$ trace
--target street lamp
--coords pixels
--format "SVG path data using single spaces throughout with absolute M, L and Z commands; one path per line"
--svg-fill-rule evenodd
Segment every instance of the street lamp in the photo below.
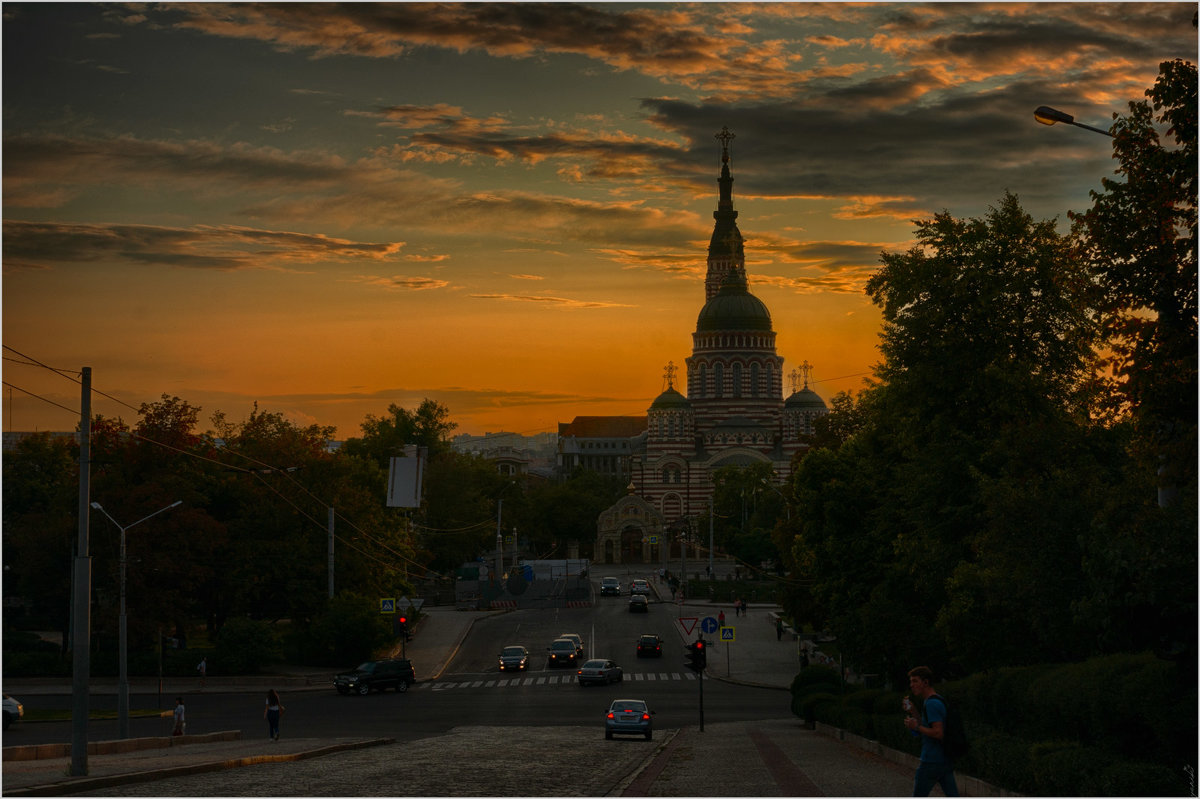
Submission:
M 97 502 L 91 502 L 91 507 L 103 513 L 120 531 L 119 567 L 120 599 L 119 624 L 119 677 L 118 700 L 119 738 L 129 738 L 129 691 L 127 667 L 127 631 L 125 589 L 126 583 L 126 531 L 150 518 L 180 505 L 183 501 L 177 501 L 172 504 L 157 511 L 127 526 L 122 526 Z
M 1034 113 L 1035 119 L 1040 123 L 1046 125 L 1053 125 L 1059 122 L 1079 127 L 1112 137 L 1111 132 L 1080 123 L 1075 121 L 1073 116 L 1069 114 L 1047 106 L 1039 106 Z

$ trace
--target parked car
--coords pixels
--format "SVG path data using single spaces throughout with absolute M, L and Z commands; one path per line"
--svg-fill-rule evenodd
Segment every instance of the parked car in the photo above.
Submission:
M 500 671 L 513 670 L 521 671 L 527 669 L 528 659 L 528 651 L 524 646 L 516 645 L 504 647 L 499 656 L 499 667 Z
M 23 718 L 24 712 L 23 704 L 18 700 L 4 692 L 3 697 L 3 729 L 7 730 L 12 722 L 19 721 Z
M 580 657 L 575 640 L 560 637 L 552 642 L 547 649 L 550 653 L 548 663 L 549 667 L 560 666 L 574 666 Z
M 629 612 L 648 612 L 649 602 L 646 596 L 640 594 L 631 596 L 629 602 Z
M 600 592 L 602 596 L 608 595 L 619 596 L 621 592 L 621 587 L 620 580 L 615 577 L 604 577 L 601 582 Z
M 582 637 L 578 634 L 574 633 L 563 633 L 558 637 L 563 638 L 568 638 L 575 641 L 578 655 L 581 660 L 584 653 L 584 646 Z
M 651 710 L 645 701 L 637 699 L 617 699 L 612 702 L 605 717 L 605 739 L 612 739 L 615 734 L 641 734 L 648 740 L 652 739 L 652 717 L 656 712 Z
M 577 679 L 581 687 L 590 684 L 605 684 L 623 681 L 623 670 L 618 664 L 611 660 L 601 659 L 592 659 L 583 664 L 577 673 Z
M 339 693 L 345 695 L 354 692 L 364 696 L 373 691 L 385 691 L 389 688 L 393 688 L 398 692 L 404 692 L 416 681 L 414 668 L 408 659 L 389 659 L 364 662 L 353 670 L 335 675 L 334 684 Z
M 657 634 L 643 634 L 638 638 L 637 645 L 637 657 L 650 656 L 662 657 L 662 640 Z
M 641 579 L 634 579 L 631 584 L 631 595 L 648 595 L 652 592 L 648 581 Z

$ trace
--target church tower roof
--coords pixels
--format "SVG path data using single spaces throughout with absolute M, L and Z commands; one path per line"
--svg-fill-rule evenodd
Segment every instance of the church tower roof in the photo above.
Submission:
M 719 198 L 717 210 L 713 214 L 715 222 L 708 252 L 706 286 L 706 299 L 710 299 L 718 293 L 727 274 L 734 271 L 739 272 L 744 276 L 744 242 L 736 221 L 738 213 L 733 206 L 733 180 L 730 170 L 730 143 L 736 137 L 726 126 L 715 136 L 721 143 L 721 171 L 719 179 Z

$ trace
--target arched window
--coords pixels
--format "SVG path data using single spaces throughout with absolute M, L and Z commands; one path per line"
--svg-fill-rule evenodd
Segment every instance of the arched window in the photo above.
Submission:
M 723 396 L 723 389 L 724 371 L 722 362 L 714 365 L 714 397 L 719 398 Z
M 698 377 L 697 396 L 702 398 L 706 395 L 707 371 L 707 364 L 701 364 L 699 368 Z
M 743 378 L 743 368 L 741 363 L 734 363 L 732 369 L 732 395 L 735 397 L 741 397 L 743 392 L 742 380 Z
M 751 365 L 751 382 L 750 393 L 752 397 L 756 397 L 760 395 L 760 365 L 756 362 Z

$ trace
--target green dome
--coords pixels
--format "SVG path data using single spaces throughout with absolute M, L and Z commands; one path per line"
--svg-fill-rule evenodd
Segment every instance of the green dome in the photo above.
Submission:
M 772 331 L 770 314 L 765 304 L 749 292 L 744 278 L 737 273 L 731 271 L 723 283 L 718 293 L 711 298 L 702 309 L 698 317 L 696 332 L 710 332 L 730 330 Z
M 785 408 L 792 410 L 825 410 L 827 407 L 823 400 L 814 392 L 810 389 L 804 388 L 790 395 L 785 402 Z
M 655 399 L 650 408 L 651 411 L 660 410 L 672 410 L 676 409 L 691 410 L 690 402 L 681 394 L 672 387 L 666 390 Z

